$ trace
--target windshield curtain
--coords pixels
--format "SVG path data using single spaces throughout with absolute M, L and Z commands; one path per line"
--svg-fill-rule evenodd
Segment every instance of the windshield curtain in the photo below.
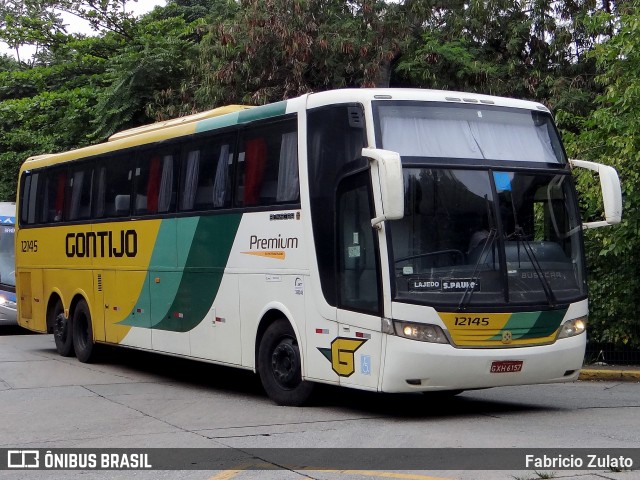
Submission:
M 2 225 L 0 228 L 0 283 L 6 285 L 15 287 L 15 266 L 14 239 L 15 227 L 12 225 Z
M 557 164 L 566 164 L 563 151 L 550 115 L 545 112 L 511 108 L 498 108 L 494 106 L 446 104 L 422 102 L 377 102 L 375 106 L 378 126 L 378 143 L 382 148 L 398 152 L 404 157 L 423 157 L 457 159 L 477 159 L 517 162 L 537 162 Z
M 581 229 L 570 176 L 565 173 L 526 173 L 514 171 L 473 170 L 424 167 L 404 168 L 405 194 L 405 214 L 403 219 L 389 222 L 395 277 L 395 296 L 396 300 L 462 309 L 473 306 L 493 307 L 506 304 L 548 306 L 580 300 L 587 295 L 582 254 Z

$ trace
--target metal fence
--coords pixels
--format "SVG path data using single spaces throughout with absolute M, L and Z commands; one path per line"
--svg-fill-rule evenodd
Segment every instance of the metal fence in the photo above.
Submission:
M 620 365 L 640 365 L 640 348 L 636 347 L 631 347 L 624 345 L 619 345 L 607 343 L 588 342 L 585 358 L 585 365 L 597 364 Z

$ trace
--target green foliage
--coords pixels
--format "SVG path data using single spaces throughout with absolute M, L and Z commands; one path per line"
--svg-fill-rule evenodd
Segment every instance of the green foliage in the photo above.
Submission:
M 186 76 L 188 62 L 196 56 L 195 44 L 190 37 L 194 32 L 194 26 L 188 24 L 181 18 L 174 17 L 169 19 L 137 24 L 135 41 L 129 42 L 115 55 L 108 60 L 107 75 L 110 85 L 102 92 L 96 109 L 102 114 L 94 120 L 95 130 L 92 135 L 97 140 L 103 139 L 121 129 L 152 122 L 154 118 L 148 115 L 147 107 L 154 102 L 157 92 L 168 89 L 177 88 Z
M 94 78 L 104 70 L 103 61 L 95 58 L 82 58 L 68 63 L 37 67 L 26 70 L 0 72 L 0 101 L 10 99 L 17 99 L 34 96 L 41 92 L 64 90 L 72 88 L 79 88 L 104 82 Z
M 0 184 L 0 199 L 14 201 L 19 167 L 27 157 L 48 152 L 56 152 L 87 144 L 86 125 L 91 119 L 91 110 L 95 103 L 95 93 L 90 86 L 57 92 L 43 92 L 28 98 L 6 100 L 0 103 L 0 168 L 3 173 L 3 180 Z
M 605 89 L 597 99 L 597 108 L 582 121 L 583 131 L 566 139 L 569 152 L 575 155 L 587 154 L 591 158 L 615 166 L 620 175 L 623 191 L 624 210 L 622 223 L 614 228 L 586 232 L 587 256 L 591 276 L 590 287 L 590 319 L 592 340 L 640 346 L 640 325 L 636 310 L 636 300 L 640 295 L 640 285 L 637 281 L 638 266 L 640 262 L 640 151 L 640 106 L 637 100 L 640 89 L 640 52 L 637 48 L 637 40 L 640 36 L 640 15 L 637 2 L 633 2 L 619 18 L 602 12 L 596 20 L 601 25 L 613 25 L 618 33 L 606 42 L 596 46 L 590 54 L 590 58 L 595 61 L 599 73 L 597 80 Z M 589 214 L 598 209 L 596 187 L 586 187 L 582 203 Z
M 422 34 L 420 40 L 412 42 L 398 64 L 396 81 L 417 86 L 468 91 L 538 100 L 555 109 L 561 109 L 579 116 L 585 115 L 591 110 L 597 91 L 593 78 L 595 71 L 594 63 L 583 57 L 607 31 L 585 31 L 581 22 L 594 11 L 590 1 L 556 2 L 537 0 L 497 0 L 489 2 L 471 1 L 466 9 L 456 5 L 441 9 L 440 14 Z M 571 122 L 562 126 L 572 130 L 576 128 Z M 566 116 L 565 121 L 570 122 L 572 117 Z
M 406 13 L 401 5 L 382 1 L 348 2 L 333 0 L 270 0 L 266 1 L 246 0 L 232 19 L 212 25 L 202 44 L 202 51 L 196 75 L 201 79 L 201 85 L 196 92 L 196 107 L 201 107 L 224 103 L 248 103 L 259 104 L 291 97 L 315 90 L 353 86 L 374 86 L 388 83 L 388 74 L 392 62 L 399 54 L 406 24 Z
M 61 18 L 57 12 L 49 8 L 47 0 L 4 0 L 0 4 L 0 41 L 4 42 L 19 55 L 19 47 L 26 45 L 32 45 L 38 49 L 52 46 L 59 42 L 64 29 Z M 18 62 L 22 60 L 18 57 Z

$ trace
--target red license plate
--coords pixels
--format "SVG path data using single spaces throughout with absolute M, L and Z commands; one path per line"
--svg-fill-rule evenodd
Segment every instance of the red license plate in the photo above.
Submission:
M 493 361 L 491 365 L 490 373 L 508 373 L 521 372 L 523 365 L 523 361 Z

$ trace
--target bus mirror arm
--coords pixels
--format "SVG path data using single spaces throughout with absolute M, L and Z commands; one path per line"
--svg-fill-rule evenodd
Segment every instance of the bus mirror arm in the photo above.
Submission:
M 582 160 L 571 159 L 570 164 L 574 167 L 582 168 L 597 172 L 600 178 L 600 182 L 603 201 L 605 214 L 605 221 L 587 222 L 583 224 L 583 229 L 591 229 L 620 223 L 622 215 L 622 196 L 619 178 L 616 170 L 610 166 Z
M 375 227 L 382 222 L 386 220 L 395 220 L 403 218 L 404 214 L 404 184 L 401 161 L 399 153 L 380 149 L 363 148 L 362 152 L 362 156 L 368 158 L 377 165 L 378 177 L 380 186 L 380 190 L 382 210 L 376 217 L 371 220 L 371 225 Z

